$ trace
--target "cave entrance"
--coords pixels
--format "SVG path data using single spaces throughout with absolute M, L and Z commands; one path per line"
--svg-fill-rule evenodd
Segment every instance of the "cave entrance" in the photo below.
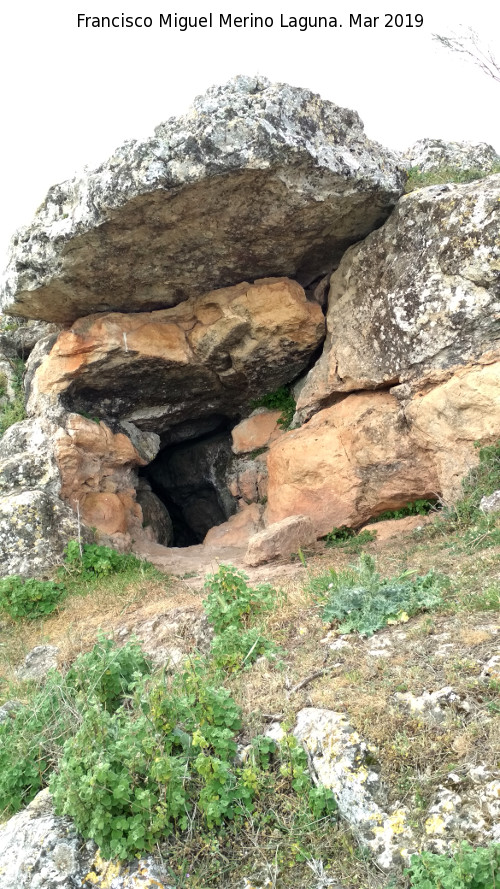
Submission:
M 233 456 L 231 448 L 231 432 L 234 422 L 223 417 L 214 421 L 215 428 L 209 432 L 186 441 L 168 444 L 162 448 L 154 460 L 140 471 L 138 498 L 145 514 L 148 488 L 159 498 L 168 512 L 171 521 L 170 534 L 164 526 L 160 536 L 157 532 L 158 541 L 165 545 L 183 547 L 202 543 L 209 529 L 224 522 L 236 511 L 236 501 L 227 488 L 227 470 Z M 148 514 L 144 518 L 148 524 Z

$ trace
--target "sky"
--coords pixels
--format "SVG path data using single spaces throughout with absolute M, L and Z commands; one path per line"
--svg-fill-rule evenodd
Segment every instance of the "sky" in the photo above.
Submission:
M 272 81 L 307 87 L 342 106 L 357 110 L 369 137 L 401 151 L 422 137 L 489 142 L 500 152 L 500 84 L 440 46 L 432 37 L 434 33 L 449 35 L 468 25 L 474 28 L 500 59 L 500 11 L 491 0 L 444 2 L 440 0 L 374 0 L 363 4 L 317 0 L 258 0 L 225 5 L 225 0 L 195 1 L 172 6 L 157 0 L 29 0 L 3 6 L 0 45 L 2 136 L 0 174 L 1 183 L 0 264 L 4 267 L 9 238 L 20 225 L 29 223 L 50 186 L 71 177 L 85 166 L 92 168 L 102 162 L 126 139 L 148 137 L 159 122 L 185 112 L 197 94 L 238 74 L 262 74 Z M 212 11 L 216 25 L 220 14 L 271 16 L 274 24 L 269 28 L 195 28 L 184 31 L 159 26 L 160 14 L 207 16 Z M 77 28 L 77 14 L 89 16 L 151 16 L 153 28 Z M 291 16 L 334 16 L 342 27 L 323 29 L 281 27 L 281 14 L 287 23 Z M 348 26 L 351 15 L 372 19 L 373 27 Z M 387 27 L 398 12 L 406 27 Z

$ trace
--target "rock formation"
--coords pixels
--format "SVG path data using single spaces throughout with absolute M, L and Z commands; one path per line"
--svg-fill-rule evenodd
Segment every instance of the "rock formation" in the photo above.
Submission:
M 448 142 L 437 139 L 422 139 L 413 144 L 403 155 L 403 159 L 408 166 L 424 173 L 437 171 L 441 168 L 445 168 L 466 171 L 480 171 L 488 173 L 500 164 L 500 157 L 492 146 L 486 143 L 456 142 Z
M 500 174 L 468 185 L 434 186 L 416 191 L 402 198 L 387 223 L 345 254 L 337 271 L 332 275 L 327 319 L 328 333 L 323 354 L 309 375 L 299 395 L 297 406 L 302 419 L 336 399 L 338 393 L 380 388 L 418 378 L 431 368 L 444 368 L 465 363 L 492 348 L 499 340 L 500 286 Z
M 284 85 L 272 85 L 261 77 L 239 77 L 222 87 L 210 89 L 183 118 L 167 120 L 145 142 L 125 142 L 108 161 L 90 173 L 51 188 L 32 225 L 20 230 L 15 236 L 2 299 L 2 311 L 62 323 L 97 312 L 155 310 L 174 305 L 198 293 L 272 275 L 294 277 L 305 286 L 334 267 L 347 246 L 361 238 L 384 221 L 402 191 L 404 175 L 396 156 L 366 138 L 358 114 L 321 100 L 309 91 Z
M 468 184 L 427 187 L 399 199 L 405 173 L 400 160 L 365 137 L 358 117 L 308 92 L 254 78 L 238 78 L 226 86 L 209 90 L 185 117 L 162 124 L 146 143 L 128 143 L 96 171 L 52 189 L 32 224 L 16 234 L 2 292 L 4 311 L 35 320 L 27 325 L 21 341 L 0 341 L 8 371 L 11 354 L 30 351 L 26 377 L 28 419 L 6 432 L 0 451 L 0 546 L 3 573 L 34 573 L 57 562 L 68 537 L 95 527 L 102 539 L 118 547 L 147 551 L 147 545 L 243 547 L 257 533 L 279 534 L 275 524 L 304 515 L 318 537 L 341 525 L 357 527 L 383 512 L 419 498 L 454 498 L 461 478 L 478 458 L 473 442 L 493 443 L 500 435 L 500 305 L 499 174 Z M 434 162 L 489 171 L 496 163 L 494 149 L 426 141 L 410 151 L 405 162 L 430 170 Z M 281 386 L 292 387 L 298 402 L 292 430 L 284 431 L 277 411 L 255 409 L 255 403 Z

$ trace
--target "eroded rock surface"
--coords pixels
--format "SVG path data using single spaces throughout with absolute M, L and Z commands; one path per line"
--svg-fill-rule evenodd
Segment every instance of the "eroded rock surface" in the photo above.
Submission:
M 494 347 L 500 336 L 500 174 L 466 185 L 435 186 L 419 190 L 402 198 L 386 224 L 346 253 L 337 271 L 332 275 L 327 322 L 328 333 L 322 357 L 311 371 L 298 396 L 297 407 L 299 416 L 304 419 L 343 393 L 363 389 L 374 389 L 418 378 L 428 371 L 465 363 Z
M 409 852 L 414 851 L 415 841 L 408 820 L 408 813 L 401 807 L 389 813 L 385 810 L 387 803 L 385 791 L 378 773 L 374 766 L 375 748 L 364 741 L 352 727 L 344 714 L 324 709 L 310 707 L 298 712 L 294 735 L 301 741 L 308 753 L 311 771 L 319 783 L 333 791 L 342 817 L 349 823 L 362 845 L 372 850 L 379 865 L 385 870 L 407 863 Z
M 486 143 L 456 142 L 449 142 L 442 140 L 429 138 L 417 141 L 404 153 L 403 158 L 410 168 L 414 168 L 423 173 L 436 171 L 442 168 L 452 168 L 465 171 L 478 170 L 484 172 L 490 172 L 495 165 L 500 164 L 500 157 L 492 146 Z
M 32 224 L 14 235 L 2 298 L 3 310 L 26 317 L 66 323 L 95 312 L 151 310 L 173 305 L 193 294 L 269 275 L 291 275 L 306 285 L 330 270 L 348 245 L 360 239 L 384 220 L 403 189 L 405 175 L 396 156 L 366 138 L 358 115 L 324 100 L 309 91 L 281 84 L 273 85 L 261 77 L 239 77 L 198 97 L 187 116 L 161 123 L 150 140 L 126 142 L 100 168 L 51 189 Z
M 318 413 L 302 428 L 288 432 L 271 446 L 267 459 L 269 477 L 267 519 L 271 523 L 300 512 L 312 518 L 317 536 L 325 535 L 334 527 L 359 525 L 387 509 L 394 509 L 412 500 L 433 496 L 439 486 L 437 475 L 428 454 L 409 438 L 404 416 L 396 399 L 387 392 L 353 394 L 337 404 Z
M 137 427 L 163 435 L 167 430 L 220 415 L 236 416 L 241 407 L 265 391 L 271 391 L 301 373 L 324 337 L 324 317 L 318 304 L 307 302 L 302 286 L 288 279 L 266 279 L 196 296 L 171 309 L 150 313 L 96 315 L 80 319 L 68 330 L 61 333 L 48 356 L 40 365 L 33 380 L 31 401 L 35 403 L 42 396 L 59 397 L 71 410 L 133 422 Z

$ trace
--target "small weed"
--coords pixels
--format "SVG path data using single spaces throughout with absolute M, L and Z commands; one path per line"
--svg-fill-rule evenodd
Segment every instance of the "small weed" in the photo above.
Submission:
M 500 879 L 500 844 L 475 849 L 464 841 L 455 854 L 451 855 L 424 852 L 412 856 L 410 866 L 404 873 L 410 878 L 410 886 L 414 889 L 494 889 Z
M 121 573 L 127 571 L 131 568 L 141 568 L 141 562 L 136 556 L 129 554 L 122 554 L 109 547 L 95 544 L 85 544 L 81 546 L 77 540 L 71 540 L 67 545 L 65 553 L 65 567 L 74 575 L 80 575 L 84 577 L 94 577 L 101 578 L 116 573 Z
M 432 511 L 436 509 L 436 501 L 432 501 L 427 499 L 418 499 L 409 503 L 402 507 L 392 510 L 387 510 L 382 513 L 372 520 L 376 522 L 395 519 L 419 515 L 422 516 L 427 515 Z
M 364 546 L 376 539 L 376 533 L 368 530 L 357 531 L 346 526 L 335 528 L 324 537 L 326 547 L 333 548 L 340 548 L 352 554 L 359 554 Z
M 283 386 L 274 391 L 262 396 L 254 400 L 249 404 L 252 409 L 260 407 L 264 407 L 270 410 L 281 410 L 281 416 L 278 420 L 278 425 L 285 430 L 290 427 L 296 408 L 295 400 L 291 391 L 287 386 Z
M 452 183 L 466 183 L 486 178 L 489 175 L 500 172 L 500 165 L 494 165 L 490 172 L 485 172 L 484 170 L 476 169 L 464 170 L 460 168 L 449 166 L 444 166 L 434 171 L 422 172 L 415 168 L 409 169 L 405 192 L 408 193 L 432 185 Z
M 14 371 L 12 385 L 14 392 L 14 399 L 0 406 L 0 439 L 7 429 L 15 423 L 24 420 L 26 416 L 24 400 L 23 377 L 25 366 L 25 362 L 21 359 L 14 359 L 10 361 Z

